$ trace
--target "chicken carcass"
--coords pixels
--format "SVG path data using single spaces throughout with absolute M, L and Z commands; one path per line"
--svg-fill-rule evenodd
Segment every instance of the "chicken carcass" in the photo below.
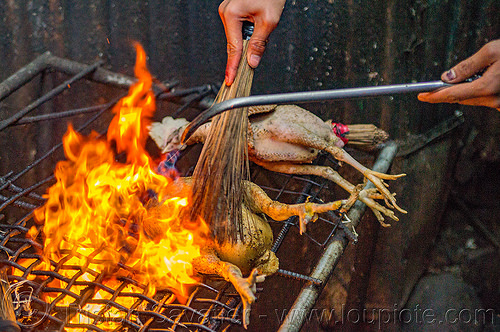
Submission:
M 295 105 L 270 105 L 253 107 L 249 109 L 250 124 L 248 133 L 249 159 L 255 163 L 269 170 L 289 174 L 320 176 L 336 183 L 349 192 L 350 196 L 344 209 L 346 210 L 358 199 L 367 205 L 374 213 L 383 226 L 387 226 L 382 215 L 398 220 L 391 206 L 403 213 L 407 213 L 397 205 L 394 195 L 388 190 L 384 180 L 393 180 L 405 174 L 391 175 L 375 172 L 367 168 L 358 162 L 343 149 L 344 143 L 334 132 L 330 120 L 324 121 L 312 113 Z M 182 134 L 189 122 L 184 119 L 175 119 L 167 117 L 160 122 L 153 123 L 150 128 L 150 135 L 164 154 L 174 150 L 181 150 L 186 147 L 180 143 Z M 327 166 L 309 165 L 318 155 L 319 151 L 324 151 L 329 153 L 338 160 L 350 164 L 375 185 L 376 189 L 362 190 L 362 186 L 356 186 L 341 177 L 339 173 Z M 196 130 L 185 144 L 203 143 L 210 130 L 210 123 L 205 123 Z M 374 200 L 384 199 L 388 207 L 383 206 Z
M 273 236 L 271 228 L 266 219 L 266 215 L 276 221 L 283 221 L 292 216 L 299 216 L 300 232 L 302 233 L 308 223 L 317 219 L 317 214 L 339 209 L 346 201 L 337 201 L 325 204 L 307 203 L 289 205 L 274 201 L 257 185 L 248 181 L 244 181 L 244 196 L 243 211 L 241 223 L 243 227 L 243 236 L 234 243 L 230 241 L 222 243 L 212 240 L 207 242 L 202 249 L 202 255 L 193 261 L 194 270 L 199 274 L 208 275 L 217 275 L 232 283 L 242 298 L 243 306 L 243 323 L 246 328 L 248 324 L 251 304 L 255 301 L 256 283 L 264 280 L 265 276 L 275 273 L 278 269 L 279 263 L 275 253 L 271 251 Z M 192 186 L 192 177 L 179 177 L 168 186 L 165 191 L 171 197 L 186 197 L 190 194 Z M 143 228 L 146 235 L 153 239 L 161 239 L 166 232 L 154 218 L 143 219 Z M 148 214 L 153 215 L 162 215 L 169 212 L 161 209 L 169 209 L 161 204 L 150 204 Z M 248 279 L 242 276 L 249 275 Z

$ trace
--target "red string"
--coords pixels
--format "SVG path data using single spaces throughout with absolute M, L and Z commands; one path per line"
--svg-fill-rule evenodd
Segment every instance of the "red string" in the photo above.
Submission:
M 349 133 L 349 129 L 348 126 L 340 123 L 336 123 L 332 122 L 332 128 L 335 135 L 341 139 L 344 144 L 347 144 L 348 140 L 346 137 L 346 134 Z

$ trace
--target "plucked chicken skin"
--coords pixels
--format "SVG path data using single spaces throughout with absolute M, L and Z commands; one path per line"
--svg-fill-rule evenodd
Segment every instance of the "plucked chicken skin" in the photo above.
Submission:
M 330 120 L 324 121 L 312 113 L 300 107 L 293 105 L 271 105 L 253 107 L 249 108 L 248 150 L 250 160 L 259 165 L 272 171 L 289 174 L 320 176 L 336 183 L 349 192 L 350 196 L 344 209 L 348 210 L 357 198 L 367 205 L 374 213 L 383 226 L 388 226 L 384 222 L 384 215 L 393 219 L 398 220 L 391 208 L 395 208 L 401 212 L 407 213 L 396 204 L 395 195 L 388 190 L 386 183 L 382 180 L 393 180 L 405 174 L 391 175 L 375 172 L 367 168 L 358 162 L 343 149 L 344 142 L 334 134 Z M 183 131 L 189 123 L 184 119 L 175 119 L 167 117 L 160 122 L 153 123 L 150 128 L 150 135 L 163 153 L 186 148 L 180 143 Z M 319 151 L 324 151 L 329 153 L 338 160 L 350 164 L 375 185 L 376 189 L 362 190 L 362 186 L 356 186 L 341 177 L 339 173 L 327 166 L 309 165 L 318 155 Z M 206 123 L 198 128 L 185 144 L 192 144 L 204 142 L 210 130 L 210 123 Z M 381 199 L 385 200 L 387 207 L 381 205 L 374 199 Z

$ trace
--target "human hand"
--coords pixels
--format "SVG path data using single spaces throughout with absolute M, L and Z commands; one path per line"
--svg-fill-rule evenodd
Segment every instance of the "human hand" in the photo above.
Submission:
M 242 54 L 243 45 L 242 33 L 243 21 L 249 21 L 254 23 L 254 31 L 249 41 L 248 47 L 247 58 L 248 63 L 252 68 L 256 68 L 260 61 L 266 46 L 269 35 L 276 27 L 278 23 L 285 4 L 285 0 L 224 0 L 219 7 L 219 14 L 224 25 L 227 41 L 227 51 L 228 55 L 225 76 L 225 81 L 228 86 L 233 83 Z
M 496 108 L 500 111 L 500 39 L 489 42 L 486 44 L 476 53 L 467 59 L 461 62 L 446 72 L 442 74 L 441 78 L 444 82 L 451 83 L 459 83 L 470 77 L 485 70 L 481 77 L 469 83 L 464 83 L 444 88 L 433 92 L 419 93 L 418 99 L 425 102 L 436 103 L 446 102 L 449 103 L 458 103 L 466 105 L 486 106 Z

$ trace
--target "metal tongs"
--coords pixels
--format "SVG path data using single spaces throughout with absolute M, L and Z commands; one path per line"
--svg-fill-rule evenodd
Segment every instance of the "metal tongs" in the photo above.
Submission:
M 231 99 L 215 104 L 201 113 L 187 126 L 182 135 L 181 141 L 183 145 L 196 130 L 200 126 L 216 115 L 228 110 L 244 107 L 274 104 L 281 104 L 310 102 L 341 99 L 349 99 L 380 96 L 405 93 L 426 92 L 432 91 L 441 88 L 453 85 L 442 81 L 427 82 L 389 85 L 385 86 L 350 88 L 316 91 L 306 92 L 297 92 L 251 96 Z

